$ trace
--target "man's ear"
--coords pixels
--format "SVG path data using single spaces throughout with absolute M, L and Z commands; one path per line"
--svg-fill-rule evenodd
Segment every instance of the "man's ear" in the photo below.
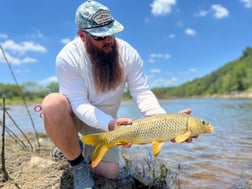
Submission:
M 86 37 L 85 33 L 83 31 L 79 30 L 78 31 L 77 33 L 78 35 L 84 43 L 84 40 L 85 42 Z

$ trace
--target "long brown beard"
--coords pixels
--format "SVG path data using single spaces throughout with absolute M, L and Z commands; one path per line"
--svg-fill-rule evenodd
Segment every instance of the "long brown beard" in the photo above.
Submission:
M 86 48 L 90 58 L 92 65 L 92 72 L 95 86 L 96 92 L 106 92 L 114 89 L 122 83 L 123 77 L 123 69 L 121 64 L 119 60 L 119 55 L 116 40 L 113 46 L 111 44 L 111 51 L 107 53 L 104 50 L 96 48 L 89 39 L 87 39 L 85 45 L 86 43 Z

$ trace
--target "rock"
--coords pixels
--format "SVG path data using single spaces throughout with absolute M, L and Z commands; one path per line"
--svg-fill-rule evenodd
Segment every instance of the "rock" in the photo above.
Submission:
M 36 167 L 45 169 L 50 167 L 55 164 L 55 162 L 51 160 L 46 159 L 36 156 L 32 156 L 30 161 L 28 162 L 27 163 L 27 167 L 34 168 Z

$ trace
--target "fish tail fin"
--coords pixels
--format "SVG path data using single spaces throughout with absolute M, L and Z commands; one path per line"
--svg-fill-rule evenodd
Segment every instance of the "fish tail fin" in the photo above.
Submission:
M 91 165 L 93 168 L 96 167 L 105 155 L 110 149 L 113 145 L 111 144 L 107 144 L 105 141 L 106 137 L 107 139 L 107 134 L 105 131 L 104 133 L 100 133 L 94 134 L 86 135 L 81 138 L 82 142 L 85 144 L 91 145 L 96 147 L 93 153 L 92 157 L 92 161 Z

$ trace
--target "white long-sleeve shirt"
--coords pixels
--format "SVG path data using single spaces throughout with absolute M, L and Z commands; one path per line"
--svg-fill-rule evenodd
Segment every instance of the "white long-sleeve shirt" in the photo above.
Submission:
M 73 111 L 78 118 L 88 125 L 97 128 L 107 131 L 109 122 L 117 116 L 117 112 L 121 103 L 124 90 L 127 83 L 130 94 L 133 100 L 136 104 L 141 113 L 145 116 L 154 114 L 165 113 L 165 110 L 161 108 L 157 99 L 149 88 L 146 77 L 143 73 L 142 68 L 143 63 L 139 55 L 135 49 L 126 42 L 120 39 L 116 38 L 118 45 L 119 53 L 123 66 L 125 72 L 123 82 L 115 89 L 108 92 L 97 94 L 94 85 L 91 67 L 91 63 L 83 43 L 80 38 L 76 38 L 65 46 L 59 53 L 56 58 L 56 68 L 58 81 L 61 93 L 67 97 L 70 102 Z

